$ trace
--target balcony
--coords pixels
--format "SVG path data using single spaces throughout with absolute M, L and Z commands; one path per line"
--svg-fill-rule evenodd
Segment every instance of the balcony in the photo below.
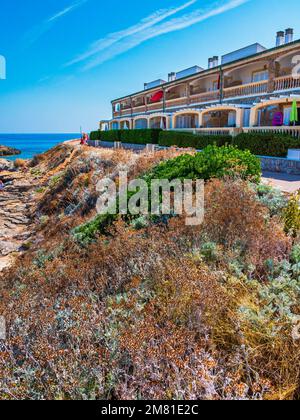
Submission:
M 239 97 L 252 96 L 268 93 L 268 80 L 264 80 L 264 81 L 257 82 L 226 88 L 224 88 L 224 99 L 231 98 Z
M 299 88 L 300 90 L 300 78 L 295 78 L 291 75 L 289 75 L 285 76 L 279 77 L 275 79 L 275 85 L 274 90 L 277 91 L 290 90 Z
M 147 104 L 147 110 L 150 111 L 159 110 L 163 109 L 163 101 L 159 101 L 161 102 L 151 103 Z
M 166 103 L 166 107 L 168 108 L 172 107 L 185 106 L 188 104 L 188 98 L 185 96 L 180 96 L 182 97 L 172 98 L 167 100 Z
M 197 94 L 194 94 L 190 96 L 190 104 L 205 103 L 214 101 L 218 101 L 220 98 L 220 90 L 215 90 L 213 91 L 209 91 Z
M 140 105 L 138 106 L 134 106 L 132 111 L 134 115 L 135 114 L 141 114 L 146 112 L 147 110 L 145 105 Z

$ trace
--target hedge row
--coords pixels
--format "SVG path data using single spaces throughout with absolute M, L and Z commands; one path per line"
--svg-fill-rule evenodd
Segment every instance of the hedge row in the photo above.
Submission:
M 216 145 L 220 147 L 232 143 L 232 137 L 229 135 L 202 135 L 182 132 L 170 131 L 164 131 L 160 133 L 159 140 L 159 146 L 174 146 L 186 148 L 190 147 L 198 149 L 203 149 L 210 145 Z
M 158 129 L 139 129 L 135 130 L 121 130 L 99 131 L 95 131 L 90 134 L 90 140 L 99 140 L 109 142 L 119 142 L 135 144 L 158 144 L 159 140 L 159 136 L 162 130 Z
M 300 139 L 288 135 L 282 134 L 271 133 L 242 133 L 237 136 L 232 138 L 232 144 L 242 150 L 248 150 L 252 153 L 256 155 L 267 156 L 282 157 L 286 157 L 289 149 L 300 148 Z
M 92 132 L 90 136 L 91 140 L 99 140 L 111 142 L 117 141 L 125 143 L 140 144 L 158 144 L 161 146 L 178 146 L 176 147 L 203 149 L 209 145 L 216 145 L 220 147 L 226 145 L 233 145 L 242 150 L 247 150 L 256 155 L 279 157 L 286 157 L 289 149 L 300 148 L 300 139 L 292 137 L 288 135 L 269 132 L 270 133 L 242 133 L 235 137 L 228 135 L 208 135 L 194 134 L 186 132 L 164 131 L 157 129 L 143 129 L 141 130 L 123 130 L 101 131 Z

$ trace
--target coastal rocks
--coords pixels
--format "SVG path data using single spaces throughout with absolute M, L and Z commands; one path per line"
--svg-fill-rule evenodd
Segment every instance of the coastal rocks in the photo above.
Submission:
M 31 191 L 33 186 L 31 180 L 26 178 L 21 172 L 8 172 L 0 171 L 0 177 L 5 186 L 4 190 L 0 191 L 0 271 L 11 264 L 14 254 L 22 250 L 25 241 L 27 241 L 30 235 L 29 231 L 31 210 Z
M 14 166 L 13 162 L 9 161 L 5 159 L 1 159 L 0 157 L 0 172 L 3 171 L 8 171 L 13 170 Z
M 0 145 L 0 156 L 8 156 L 17 155 L 21 154 L 21 151 L 17 149 L 6 146 Z

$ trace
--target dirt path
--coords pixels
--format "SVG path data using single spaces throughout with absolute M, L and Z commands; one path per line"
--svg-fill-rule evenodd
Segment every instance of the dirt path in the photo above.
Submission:
M 270 185 L 286 193 L 292 194 L 300 190 L 300 175 L 292 175 L 280 173 L 275 173 L 265 172 L 263 175 L 263 183 Z
M 17 172 L 1 172 L 0 175 L 5 184 L 4 190 L 0 192 L 0 271 L 11 263 L 15 253 L 19 251 L 22 246 L 30 237 L 30 217 L 32 202 L 32 191 L 34 186 L 31 179 L 27 179 L 24 174 Z

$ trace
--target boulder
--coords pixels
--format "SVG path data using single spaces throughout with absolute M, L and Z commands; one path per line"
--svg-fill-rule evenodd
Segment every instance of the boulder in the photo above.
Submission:
M 8 156 L 17 155 L 21 154 L 21 151 L 17 149 L 6 146 L 4 146 L 0 145 L 0 156 Z
M 12 170 L 14 166 L 13 162 L 9 161 L 5 159 L 1 159 L 0 157 L 0 172 L 3 171 L 8 171 Z

